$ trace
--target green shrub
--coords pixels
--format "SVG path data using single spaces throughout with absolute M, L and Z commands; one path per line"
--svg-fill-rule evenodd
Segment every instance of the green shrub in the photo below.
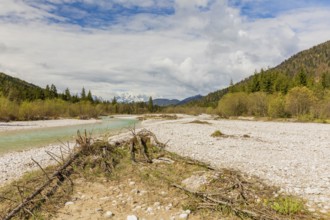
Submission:
M 220 137 L 224 135 L 220 130 L 217 130 L 210 135 L 213 137 Z
M 248 96 L 246 93 L 242 92 L 237 92 L 239 93 L 230 93 L 225 95 L 219 102 L 218 107 L 219 114 L 225 117 L 234 116 L 240 116 L 246 114 L 247 114 L 248 108 Z

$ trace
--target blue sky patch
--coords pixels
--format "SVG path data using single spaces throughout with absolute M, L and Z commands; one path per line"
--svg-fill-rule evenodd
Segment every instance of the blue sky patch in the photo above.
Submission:
M 170 7 L 142 7 L 138 5 L 133 5 L 129 7 L 119 4 L 111 4 L 111 7 L 102 7 L 96 3 L 94 4 L 89 4 L 79 1 L 71 3 L 66 3 L 56 4 L 51 2 L 45 1 L 38 2 L 34 1 L 35 2 L 29 2 L 30 5 L 36 8 L 41 9 L 41 4 L 51 6 L 47 12 L 60 18 L 62 18 L 57 20 L 53 18 L 48 18 L 49 22 L 64 23 L 68 23 L 81 26 L 82 27 L 91 27 L 96 28 L 100 27 L 109 26 L 116 24 L 119 19 L 123 17 L 131 17 L 140 14 L 146 14 L 158 16 L 162 16 L 171 15 L 175 13 L 174 8 Z
M 330 1 L 326 0 L 287 0 L 283 1 L 279 0 L 229 0 L 229 5 L 240 10 L 241 15 L 251 19 L 268 18 L 273 18 L 286 11 L 305 8 L 310 7 L 330 7 Z

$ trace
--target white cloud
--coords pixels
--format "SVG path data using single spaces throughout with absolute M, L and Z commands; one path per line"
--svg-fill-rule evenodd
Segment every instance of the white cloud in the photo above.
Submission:
M 2 0 L 0 4 L 0 16 L 13 15 L 25 18 L 20 22 L 0 18 L 0 70 L 17 76 L 41 86 L 53 83 L 63 90 L 67 87 L 76 92 L 80 91 L 83 85 L 86 89 L 91 89 L 93 93 L 106 99 L 121 93 L 145 94 L 157 97 L 182 98 L 200 93 L 205 94 L 228 85 L 231 78 L 236 82 L 252 74 L 255 69 L 276 65 L 294 53 L 328 39 L 330 35 L 330 16 L 327 9 L 318 8 L 289 11 L 275 18 L 248 20 L 240 15 L 238 9 L 230 8 L 225 0 L 217 1 L 212 4 L 205 0 L 177 0 L 174 5 L 175 14 L 162 16 L 147 13 L 118 18 L 119 23 L 100 30 L 84 28 L 67 24 L 49 23 L 46 18 L 53 16 L 44 10 L 40 5 L 39 9 L 27 5 L 22 1 Z M 145 7 L 153 7 L 163 3 L 162 7 L 167 7 L 170 3 L 166 1 L 115 0 L 111 2 L 123 4 L 127 7 L 134 5 L 141 5 Z M 98 1 L 98 5 L 111 8 L 109 1 Z M 75 15 L 82 18 L 85 13 L 77 10 Z M 69 2 L 74 0 L 51 0 L 55 2 Z M 94 5 L 96 1 L 82 0 Z

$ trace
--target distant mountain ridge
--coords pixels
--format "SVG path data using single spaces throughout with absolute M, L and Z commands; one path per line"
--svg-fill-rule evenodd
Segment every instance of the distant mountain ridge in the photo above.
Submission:
M 196 101 L 201 99 L 204 96 L 198 95 L 190 97 L 189 97 L 182 100 L 181 101 L 177 99 L 154 99 L 153 102 L 154 105 L 163 106 L 161 107 L 173 105 L 179 106 L 177 105 L 183 105 L 192 101 Z
M 124 103 L 141 102 L 147 102 L 149 98 L 149 96 L 143 95 L 135 95 L 127 93 L 123 93 L 123 94 L 115 96 L 116 100 L 119 102 Z
M 178 105 L 184 105 L 190 102 L 195 101 L 201 100 L 203 97 L 202 95 L 198 95 L 190 97 L 189 97 L 180 101 L 180 102 L 176 104 Z
M 164 106 L 176 105 L 181 101 L 177 99 L 164 99 L 158 98 L 160 99 L 155 99 L 153 100 L 153 104 L 159 106 L 163 107 Z

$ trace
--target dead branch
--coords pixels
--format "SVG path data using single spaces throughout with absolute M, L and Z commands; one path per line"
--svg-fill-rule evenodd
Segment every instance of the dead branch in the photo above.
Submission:
M 53 153 L 49 151 L 46 151 L 46 153 L 60 165 L 62 165 L 62 163 L 58 160 L 59 159 L 62 159 L 60 157 Z M 56 158 L 57 158 L 59 158 L 57 160 Z
M 50 176 L 48 181 L 47 181 L 33 193 L 31 195 L 24 199 L 24 201 L 22 202 L 13 209 L 7 214 L 3 220 L 8 220 L 15 216 L 20 210 L 24 209 L 26 205 L 30 203 L 31 199 L 32 200 L 38 195 L 56 179 L 61 177 L 65 169 L 76 159 L 80 156 L 80 152 L 74 154 L 73 157 L 66 161 L 66 163 L 62 166 Z
M 233 206 L 231 203 L 213 198 L 206 193 L 204 193 L 192 191 L 181 186 L 176 184 L 172 184 L 172 186 L 173 186 L 184 191 L 196 196 L 213 203 L 216 204 L 228 207 L 229 208 L 235 213 L 238 215 L 242 215 L 241 214 L 248 216 L 253 219 L 261 219 L 261 216 L 254 212 L 247 210 L 240 209 Z M 210 205 L 210 203 L 207 204 Z
M 42 171 L 44 173 L 48 180 L 50 180 L 50 178 L 46 172 L 38 162 L 32 158 L 31 159 L 32 161 L 37 164 L 37 165 Z

